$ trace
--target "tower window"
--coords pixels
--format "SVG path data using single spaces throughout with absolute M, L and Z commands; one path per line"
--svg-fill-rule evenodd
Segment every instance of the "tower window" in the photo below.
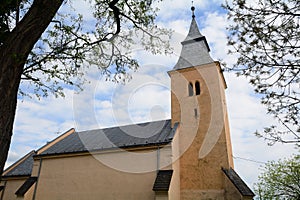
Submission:
M 193 89 L 193 84 L 190 82 L 188 86 L 188 90 L 189 96 L 193 96 L 193 92 L 194 94 Z
M 200 85 L 199 81 L 196 81 L 195 83 L 195 87 L 196 95 L 200 95 Z

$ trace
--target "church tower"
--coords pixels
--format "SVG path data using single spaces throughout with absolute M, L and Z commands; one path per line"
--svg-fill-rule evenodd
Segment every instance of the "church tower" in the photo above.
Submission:
M 168 72 L 171 79 L 171 110 L 172 126 L 178 126 L 178 154 L 177 167 L 174 164 L 174 168 L 179 168 L 179 174 L 180 199 L 236 199 L 231 197 L 226 198 L 232 191 L 228 186 L 226 179 L 226 173 L 234 168 L 230 135 L 225 96 L 226 83 L 219 62 L 212 59 L 209 53 L 210 49 L 206 39 L 199 31 L 195 18 L 194 11 L 195 7 L 192 7 L 193 15 L 188 35 L 182 43 L 182 49 L 180 57 L 178 61 L 172 70 Z

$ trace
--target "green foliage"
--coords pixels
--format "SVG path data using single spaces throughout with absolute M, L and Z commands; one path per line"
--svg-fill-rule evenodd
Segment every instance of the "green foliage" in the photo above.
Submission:
M 257 92 L 262 98 L 262 102 L 267 108 L 268 113 L 272 115 L 281 123 L 282 127 L 273 126 L 265 128 L 264 133 L 257 133 L 257 135 L 266 139 L 272 144 L 276 142 L 293 143 L 299 144 L 300 140 L 300 89 L 299 85 L 300 81 L 300 0 L 259 0 L 255 1 L 245 0 L 233 0 L 231 4 L 227 2 L 223 6 L 228 12 L 228 18 L 234 22 L 229 26 L 228 45 L 232 47 L 229 53 L 238 55 L 238 59 L 235 65 L 227 70 L 236 71 L 238 75 L 246 76 Z
M 139 67 L 139 63 L 133 56 L 133 51 L 135 48 L 144 49 L 153 53 L 170 53 L 171 49 L 168 42 L 171 31 L 156 26 L 155 21 L 157 9 L 151 6 L 151 1 L 147 0 L 113 0 L 109 1 L 105 0 L 88 0 L 93 11 L 94 18 L 89 21 L 84 21 L 82 15 L 74 10 L 62 11 L 56 15 L 52 22 L 32 50 L 24 67 L 21 86 L 19 90 L 19 94 L 27 96 L 35 95 L 39 98 L 51 94 L 58 96 L 64 96 L 63 88 L 71 86 L 72 88 L 80 90 L 82 86 L 86 81 L 84 75 L 96 69 L 109 80 L 120 82 L 124 82 L 130 80 L 130 72 L 135 70 Z M 18 7 L 9 7 L 6 13 L 11 18 L 15 18 L 18 11 L 19 13 L 20 21 L 30 8 L 32 1 L 6 1 L 12 4 L 19 3 Z M 17 28 L 18 24 L 12 23 L 12 20 L 6 21 L 1 18 L 0 23 L 4 23 L 8 28 L 8 32 Z M 72 1 L 65 1 L 63 6 L 72 6 Z M 0 41 L 5 39 L 4 35 L 0 35 Z M 22 13 L 19 9 L 22 8 Z
M 282 200 L 280 199 L 289 200 L 295 200 L 300 199 L 300 156 L 296 155 L 288 159 L 279 160 L 278 162 L 272 161 L 267 163 L 264 167 L 264 171 L 259 177 L 259 182 L 255 186 L 255 191 L 258 196 L 260 200 Z

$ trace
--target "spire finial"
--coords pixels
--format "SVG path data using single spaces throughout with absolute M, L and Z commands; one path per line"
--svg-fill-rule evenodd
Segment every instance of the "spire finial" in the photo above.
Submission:
M 193 0 L 192 3 L 192 8 L 191 6 L 192 14 L 192 18 L 195 18 L 195 13 L 194 15 L 195 8 L 193 4 Z

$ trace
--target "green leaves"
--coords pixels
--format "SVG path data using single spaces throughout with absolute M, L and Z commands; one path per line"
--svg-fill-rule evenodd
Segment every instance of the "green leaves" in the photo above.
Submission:
M 272 200 L 276 199 L 281 200 L 281 199 L 288 200 L 294 200 L 300 198 L 300 155 L 296 155 L 290 158 L 277 161 L 278 162 L 272 161 L 268 162 L 264 167 L 264 171 L 259 177 L 259 182 L 255 186 L 255 191 L 258 196 L 260 200 Z

